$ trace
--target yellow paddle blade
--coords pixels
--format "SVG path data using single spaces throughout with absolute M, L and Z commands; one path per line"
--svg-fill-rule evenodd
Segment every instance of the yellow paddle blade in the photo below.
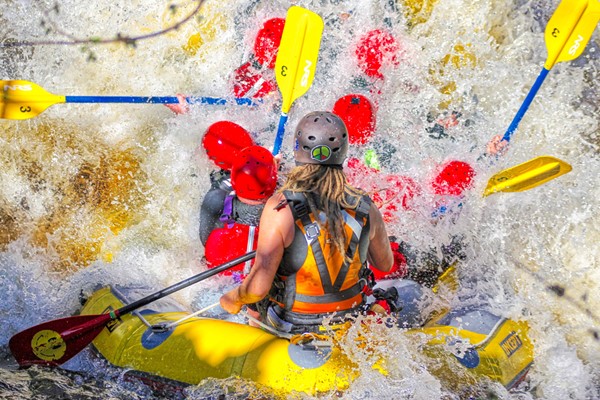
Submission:
M 65 102 L 65 96 L 55 95 L 47 92 L 42 88 L 34 83 L 23 80 L 2 80 L 3 95 L 0 101 L 0 118 L 18 120 L 22 120 L 32 118 L 36 116 L 52 105 Z
M 585 10 L 566 43 L 557 60 L 557 62 L 570 61 L 580 56 L 587 44 L 600 20 L 600 1 L 596 0 L 589 0 L 588 6 Z
M 491 177 L 484 192 L 484 197 L 497 192 L 518 192 L 527 190 L 535 187 L 569 172 L 572 168 L 569 164 L 559 159 L 549 156 L 541 156 L 526 162 L 502 171 Z
M 548 22 L 545 31 L 545 40 L 548 53 L 548 57 L 544 65 L 545 68 L 549 70 L 558 62 L 569 61 L 575 59 L 582 53 L 594 30 L 600 19 L 600 2 L 597 0 L 562 0 L 554 13 Z
M 295 100 L 307 92 L 311 85 L 314 77 L 323 29 L 323 21 L 319 15 L 311 11 L 298 6 L 292 6 L 288 11 L 275 66 L 276 79 L 282 95 L 282 113 L 287 114 Z

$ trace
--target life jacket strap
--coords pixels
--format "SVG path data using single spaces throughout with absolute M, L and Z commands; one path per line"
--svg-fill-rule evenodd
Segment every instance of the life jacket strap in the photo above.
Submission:
M 345 259 L 344 263 L 339 273 L 333 286 L 335 291 L 339 291 L 343 284 L 349 271 L 350 265 L 347 260 L 353 258 L 357 250 L 360 238 L 357 235 L 353 230 L 352 238 L 346 250 Z M 360 200 L 355 212 L 355 219 L 359 226 L 361 232 L 368 219 L 368 213 L 370 209 L 370 204 L 363 196 Z
M 283 309 L 277 305 L 271 305 L 268 309 L 266 319 L 267 323 L 279 330 L 283 332 L 294 334 L 300 334 L 308 332 L 325 333 L 346 327 L 346 323 L 355 318 L 364 311 L 362 307 L 358 307 L 340 312 L 313 314 L 302 314 Z M 326 317 L 329 322 L 327 327 L 323 326 L 323 321 Z
M 363 288 L 365 282 L 359 281 L 358 283 L 347 289 L 333 293 L 328 293 L 321 295 L 314 295 L 296 294 L 296 301 L 307 303 L 316 304 L 321 304 L 332 303 L 338 301 L 342 301 L 350 299 L 362 292 Z
M 296 193 L 289 191 L 284 191 L 284 194 L 289 203 L 295 220 L 300 220 L 304 228 L 306 240 L 311 247 L 317 266 L 319 274 L 325 293 L 329 293 L 334 291 L 333 287 L 327 266 L 319 240 L 317 239 L 320 234 L 320 229 L 318 223 L 312 221 L 310 217 L 311 212 L 310 208 L 303 193 Z
M 219 219 L 223 224 L 227 226 L 227 228 L 231 228 L 235 222 L 233 215 L 233 200 L 235 196 L 233 192 L 225 197 L 224 202 L 224 206 L 223 211 Z

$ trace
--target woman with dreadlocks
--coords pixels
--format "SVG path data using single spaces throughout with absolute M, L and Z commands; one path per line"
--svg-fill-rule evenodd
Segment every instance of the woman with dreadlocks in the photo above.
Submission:
M 222 296 L 220 301 L 223 308 L 230 313 L 238 313 L 243 305 L 256 303 L 264 321 L 282 331 L 292 333 L 318 331 L 325 316 L 332 317 L 332 322 L 342 322 L 346 316 L 359 314 L 365 303 L 364 290 L 370 276 L 365 262 L 384 272 L 389 271 L 393 263 L 393 257 L 388 237 L 381 214 L 366 194 L 348 184 L 342 168 L 348 149 L 348 132 L 342 120 L 331 112 L 312 112 L 301 119 L 295 131 L 295 146 L 294 155 L 296 167 L 291 170 L 283 187 L 267 201 L 261 217 L 255 265 L 241 285 Z

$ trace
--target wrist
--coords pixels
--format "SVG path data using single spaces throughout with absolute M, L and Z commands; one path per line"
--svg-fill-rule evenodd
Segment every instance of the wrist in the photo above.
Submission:
M 261 300 L 264 296 L 259 296 L 247 291 L 247 290 L 243 285 L 239 285 L 237 291 L 237 298 L 236 302 L 240 305 L 243 305 L 255 303 Z
M 243 299 L 242 289 L 241 285 L 239 286 L 238 287 L 236 292 L 235 301 L 236 305 L 240 306 L 240 307 L 246 304 Z

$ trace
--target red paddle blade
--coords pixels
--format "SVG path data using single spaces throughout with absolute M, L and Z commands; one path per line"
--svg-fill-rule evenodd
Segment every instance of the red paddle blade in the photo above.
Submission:
M 100 315 L 83 315 L 63 318 L 43 323 L 27 329 L 14 335 L 9 342 L 11 352 L 21 367 L 28 367 L 35 364 L 50 366 L 56 366 L 65 362 L 77 354 L 91 342 L 111 319 L 110 313 Z
M 246 62 L 237 69 L 235 70 L 233 80 L 233 92 L 236 97 L 242 97 L 263 98 L 277 90 L 277 85 L 271 72 L 266 72 L 257 67 L 251 62 Z

